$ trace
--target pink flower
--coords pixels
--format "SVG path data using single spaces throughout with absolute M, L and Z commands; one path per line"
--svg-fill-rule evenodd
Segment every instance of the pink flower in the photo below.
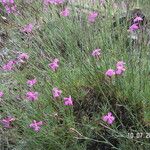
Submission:
M 122 61 L 118 61 L 116 65 L 116 67 L 124 67 L 125 64 L 126 63 Z
M 33 80 L 28 80 L 27 83 L 29 86 L 32 86 L 37 83 L 37 80 L 35 79 L 31 79 Z
M 14 2 L 14 0 L 9 0 L 9 2 L 13 4 Z
M 112 69 L 108 69 L 105 74 L 106 76 L 113 77 L 111 76 L 115 75 L 115 71 Z
M 124 64 L 125 66 L 125 62 L 121 61 L 119 61 L 118 63 L 117 61 L 116 68 L 118 69 L 115 70 L 115 74 L 118 75 L 120 75 L 126 70 Z
M 31 101 L 33 101 L 37 100 L 39 95 L 38 92 L 27 92 L 26 94 L 26 98 Z
M 60 91 L 56 86 L 54 89 L 53 87 L 52 93 L 54 98 L 60 97 L 60 96 L 62 93 L 61 89 Z
M 10 1 L 2 0 L 1 2 L 4 7 L 5 7 L 7 14 L 13 13 L 17 11 L 16 8 L 17 10 L 16 3 L 15 5 L 14 0 L 8 0 Z
M 4 94 L 1 90 L 0 93 L 0 98 L 3 97 Z
M 60 12 L 60 15 L 65 17 L 69 16 L 70 12 L 68 8 L 65 8 L 64 10 Z
M 1 3 L 4 4 L 6 3 L 6 0 L 0 0 Z
M 15 122 L 15 118 L 11 117 L 7 117 L 7 118 L 1 120 L 0 122 L 2 123 L 5 128 L 10 128 L 10 125 L 14 120 Z
M 123 73 L 123 69 L 121 68 L 117 68 L 115 71 L 116 76 L 117 75 L 121 75 Z
M 53 60 L 53 62 L 49 64 L 49 67 L 53 70 L 51 71 L 56 71 L 59 66 L 59 64 L 58 66 L 59 60 L 57 58 Z
M 101 49 L 95 49 L 94 51 L 93 49 L 92 56 L 98 58 L 99 57 L 101 53 Z
M 139 22 L 144 20 L 140 17 L 138 16 L 134 19 L 134 23 Z
M 13 68 L 12 64 L 11 66 L 7 64 L 5 64 L 4 66 L 3 64 L 3 68 L 2 66 L 3 70 L 8 71 L 12 70 Z
M 114 121 L 115 119 L 115 118 L 110 111 L 109 113 L 108 111 L 108 114 L 103 116 L 102 119 L 105 123 L 106 122 L 111 125 Z
M 9 3 L 14 3 L 14 0 L 0 0 L 0 2 L 4 4 Z
M 19 30 L 22 32 L 31 33 L 33 29 L 33 23 L 32 25 L 31 23 L 26 25 L 21 29 Z
M 14 67 L 14 65 L 17 63 L 13 60 L 10 60 L 7 64 L 3 65 L 2 69 L 3 67 L 3 70 L 8 71 L 12 70 Z
M 10 60 L 7 64 L 9 65 L 13 65 L 17 63 L 13 60 Z
M 88 21 L 92 23 L 95 22 L 96 18 L 98 15 L 98 13 L 96 12 L 91 12 L 90 14 L 89 12 Z
M 33 129 L 34 131 L 38 132 L 40 130 L 42 125 L 43 125 L 43 122 L 42 121 L 36 122 L 38 121 L 34 120 L 33 121 L 30 125 L 29 127 Z
M 73 105 L 73 101 L 70 95 L 68 98 L 64 98 L 64 105 Z
M 55 3 L 57 4 L 61 4 L 65 1 L 63 0 L 55 0 Z
M 11 7 L 8 5 L 5 6 L 5 7 L 7 14 L 10 14 L 11 12 Z
M 18 59 L 21 60 L 28 60 L 29 59 L 29 55 L 26 53 L 21 53 L 20 55 L 19 53 Z
M 134 25 L 130 26 L 129 30 L 131 31 L 135 31 L 139 29 L 139 28 L 138 24 L 132 24 Z

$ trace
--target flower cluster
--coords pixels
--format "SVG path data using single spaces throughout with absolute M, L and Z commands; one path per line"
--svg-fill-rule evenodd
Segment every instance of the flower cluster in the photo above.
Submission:
M 70 15 L 70 12 L 68 8 L 65 8 L 64 10 L 60 12 L 60 15 L 66 17 Z
M 26 99 L 29 101 L 34 101 L 38 100 L 39 96 L 39 93 L 32 90 L 31 89 L 37 82 L 37 80 L 35 77 L 34 79 L 28 80 L 26 83 L 30 88 L 30 91 L 26 91 L 28 92 L 25 94 Z M 14 65 L 19 62 L 23 62 L 28 60 L 29 59 L 29 55 L 26 53 L 20 53 L 16 59 L 17 60 L 11 60 L 2 67 L 4 71 L 5 70 L 10 70 L 14 69 Z M 126 70 L 125 66 L 125 62 L 121 61 L 118 61 L 116 64 L 116 69 L 108 69 L 105 73 L 106 76 L 111 77 L 115 75 L 122 75 L 125 71 Z M 108 124 L 111 125 L 115 120 L 115 118 L 111 112 L 108 112 L 106 115 L 102 116 L 102 120 Z M 33 122 L 28 126 L 31 128 L 35 131 L 37 132 L 40 131 L 42 124 L 43 126 L 43 121 L 39 121 L 33 120 Z M 60 59 L 56 58 L 49 64 L 47 64 L 47 68 L 49 67 L 53 72 L 57 72 L 56 71 L 59 67 L 59 60 Z M 6 117 L 8 118 L 5 118 L 0 121 L 3 125 L 4 127 L 9 128 L 12 122 L 15 121 L 15 118 L 11 117 Z M 55 100 L 58 98 L 60 98 L 62 95 L 62 89 L 61 91 L 58 87 L 54 87 L 52 90 L 52 95 Z M 143 20 L 142 18 L 138 17 L 137 17 L 134 19 L 134 23 L 130 28 L 131 31 L 135 31 L 139 29 L 139 22 Z M 72 106 L 74 105 L 72 96 L 70 95 L 67 97 L 63 97 L 63 104 L 66 106 Z M 99 15 L 98 12 L 90 12 L 88 15 L 88 20 L 90 23 L 94 23 Z M 21 28 L 20 31 L 26 33 L 30 33 L 33 31 L 33 27 L 34 27 L 32 23 L 30 23 Z M 44 0 L 44 3 L 48 5 L 48 4 L 52 4 L 56 5 L 61 4 L 65 1 L 63 0 Z M 91 54 L 94 58 L 99 58 L 101 55 L 101 49 L 97 48 L 98 49 L 93 50 Z M 60 16 L 66 17 L 70 15 L 70 11 L 68 8 L 64 8 L 60 13 Z M 12 6 L 14 5 L 14 0 L 10 0 L 9 3 L 12 4 L 8 6 Z M 3 97 L 4 94 L 1 90 L 0 93 L 0 98 Z M 6 9 L 6 0 L 3 0 L 3 3 Z M 99 1 L 103 4 L 105 3 L 105 0 L 103 0 Z M 8 12 L 11 13 L 12 9 L 13 11 L 12 7 L 11 8 Z
M 10 14 L 16 12 L 17 10 L 16 4 L 15 4 L 14 0 L 1 0 L 2 5 L 5 7 L 7 13 Z
M 64 105 L 73 105 L 73 101 L 71 96 L 64 98 Z
M 10 128 L 12 126 L 10 126 L 13 121 L 15 121 L 15 118 L 11 117 L 6 117 L 8 118 L 5 118 L 1 120 L 0 121 L 2 125 L 6 128 Z
M 56 71 L 59 66 L 59 60 L 56 58 L 55 58 L 52 63 L 49 64 L 49 67 L 53 70 L 51 71 Z
M 118 75 L 122 74 L 125 70 L 125 63 L 122 61 L 118 61 L 116 65 L 116 70 L 109 69 L 106 73 L 106 75 L 111 77 L 113 75 Z M 36 101 L 38 98 L 40 93 L 32 91 L 28 91 L 26 94 L 26 99 L 30 101 Z M 42 123 L 44 122 L 40 121 L 33 120 L 33 122 L 28 126 L 31 128 L 36 132 L 40 131 L 41 127 L 44 124 Z M 107 123 L 111 125 L 114 122 L 115 118 L 110 111 L 109 113 L 103 116 L 102 115 L 102 120 Z M 4 127 L 9 128 L 10 128 L 11 123 L 16 119 L 12 117 L 6 117 L 8 118 L 3 119 L 0 121 L 3 125 Z M 55 86 L 52 90 L 52 94 L 54 98 L 59 98 L 61 96 L 62 92 L 63 91 L 56 87 Z M 50 68 L 54 71 L 56 71 L 59 66 L 59 64 L 58 66 L 59 61 L 56 57 L 49 65 Z M 63 98 L 64 102 L 64 105 L 68 106 L 72 106 L 73 104 L 73 100 L 70 94 L 69 97 L 65 97 Z M 24 53 L 20 53 L 18 57 L 18 60 L 24 60 L 22 61 L 28 60 L 29 57 L 28 54 Z M 101 49 L 96 49 L 92 51 L 92 56 L 98 58 L 101 54 Z M 32 79 L 27 81 L 27 85 L 31 87 L 37 83 L 37 82 L 36 78 Z M 13 65 L 13 61 L 11 61 L 6 65 Z M 0 92 L 0 97 L 4 96 L 3 95 L 3 93 L 1 90 Z
M 55 70 L 60 66 L 58 65 L 59 61 L 57 58 L 55 58 L 52 63 L 49 64 L 49 66 L 53 71 L 57 71 Z M 56 98 L 60 97 L 62 93 L 62 91 L 56 87 L 55 86 L 52 90 L 53 97 Z M 64 98 L 64 105 L 73 105 L 73 101 L 71 97 L 71 96 Z
M 16 62 L 17 61 L 11 60 L 9 62 L 3 65 L 2 69 L 6 71 L 9 71 L 14 69 L 14 64 L 15 66 Z
M 13 70 L 15 66 L 17 63 L 21 63 L 28 60 L 29 57 L 27 53 L 20 53 L 16 59 L 12 60 L 11 60 L 2 66 L 2 69 L 5 71 L 9 71 Z
M 30 33 L 32 32 L 33 28 L 34 27 L 32 23 L 26 25 L 20 29 L 21 32 Z
M 37 132 L 42 128 L 40 127 L 44 124 L 43 123 L 42 121 L 37 122 L 39 121 L 34 120 L 33 121 L 29 126 L 31 128 L 35 131 Z
M 20 53 L 18 57 L 18 61 L 21 61 L 19 62 L 25 61 L 29 59 L 29 55 L 26 53 Z
M 60 97 L 62 93 L 63 92 L 56 87 L 52 89 L 52 93 L 54 98 Z
M 111 77 L 115 75 L 122 75 L 125 70 L 126 70 L 124 64 L 125 66 L 125 62 L 121 61 L 120 61 L 118 62 L 117 62 L 116 66 L 116 70 L 110 69 L 108 69 L 105 73 L 106 76 Z
M 1 120 L 0 121 L 1 124 L 6 128 L 11 128 L 11 123 L 16 120 L 14 117 L 9 117 L 5 118 Z M 35 131 L 37 132 L 40 131 L 41 127 L 43 124 L 43 123 L 44 122 L 40 121 L 33 120 L 31 124 L 28 126 L 31 128 Z M 115 122 L 115 117 L 113 116 L 111 112 L 107 112 L 109 113 L 107 114 L 103 116 L 102 115 L 102 120 L 110 125 L 113 124 L 114 120 Z M 72 99 L 70 95 L 68 98 L 64 98 L 65 102 L 65 105 L 72 105 Z
M 117 61 L 115 73 L 116 75 L 120 75 L 126 70 L 124 64 L 125 66 L 125 62 L 121 61 L 119 61 L 118 63 Z
M 133 23 L 134 22 L 130 27 L 129 29 L 132 33 L 133 32 L 139 29 L 140 27 L 139 23 L 144 20 L 140 17 L 138 15 L 135 19 L 134 17 Z
M 62 92 L 61 90 L 60 90 L 56 87 L 52 89 L 52 93 L 54 98 L 57 98 L 61 96 Z M 71 96 L 64 98 L 64 105 L 68 106 L 69 105 L 73 105 L 73 100 Z
M 32 92 L 28 92 L 26 93 L 26 97 L 29 101 L 33 101 L 37 100 L 39 95 L 38 92 L 36 92 L 30 91 Z

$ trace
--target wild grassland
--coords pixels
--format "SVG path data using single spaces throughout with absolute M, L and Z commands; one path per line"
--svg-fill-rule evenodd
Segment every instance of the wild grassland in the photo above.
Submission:
M 1 67 L 0 74 L 0 90 L 5 94 L 0 99 L 0 120 L 9 116 L 15 118 L 10 128 L 5 128 L 1 122 L 0 130 L 1 150 L 8 150 L 72 150 L 109 150 L 113 149 L 122 150 L 148 150 L 150 147 L 149 141 L 150 137 L 150 130 L 149 125 L 150 121 L 150 48 L 147 42 L 149 38 L 148 32 L 150 27 L 149 24 L 149 11 L 150 4 L 149 0 L 141 1 L 133 1 L 128 7 L 122 6 L 119 1 L 117 7 L 112 0 L 106 2 L 104 6 L 78 1 L 71 4 L 55 6 L 51 5 L 45 8 L 42 2 L 38 1 L 28 3 L 17 0 L 16 3 L 19 14 L 14 13 L 7 15 L 4 11 L 1 16 L 0 29 L 7 38 L 1 36 L 0 63 Z M 148 21 L 146 25 L 137 31 L 138 40 L 132 40 L 128 30 L 131 25 L 130 19 L 132 18 L 131 10 L 137 7 L 140 8 Z M 110 68 L 115 69 L 115 66 L 118 61 L 124 61 L 126 70 L 121 75 L 109 77 L 104 74 Z M 28 53 L 29 59 L 16 63 L 14 68 L 10 71 L 3 71 L 2 66 L 11 60 L 16 60 L 20 53 Z M 102 120 L 102 116 L 106 114 L 111 111 L 115 119 L 111 126 Z M 43 123 L 39 132 L 36 132 L 29 127 L 33 120 L 42 121 Z M 26 95 L 27 91 L 36 91 L 39 95 L 36 101 L 28 101 Z M 94 23 L 88 23 L 88 16 L 90 11 L 95 11 L 99 14 Z M 59 58 L 59 66 L 56 71 L 52 71 L 48 66 L 55 58 Z M 57 99 L 53 98 L 52 89 L 57 86 L 62 92 L 61 96 Z M 63 98 L 69 96 L 70 94 L 73 100 L 73 106 L 65 106 Z M 33 24 L 32 32 L 28 33 L 19 31 L 29 23 Z M 60 11 L 67 6 L 70 11 L 70 15 L 66 17 L 59 15 Z M 101 56 L 97 59 L 90 54 L 97 48 L 101 49 Z M 30 87 L 27 85 L 27 81 L 36 78 L 37 82 L 34 86 Z M 122 17 L 122 13 L 126 14 L 122 24 L 118 19 Z M 131 137 L 133 132 L 134 138 Z M 123 4 L 127 4 L 126 0 Z

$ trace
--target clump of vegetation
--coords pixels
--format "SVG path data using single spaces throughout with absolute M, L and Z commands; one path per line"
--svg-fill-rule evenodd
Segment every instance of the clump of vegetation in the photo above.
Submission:
M 149 125 L 150 113 L 149 108 L 150 88 L 149 75 L 150 71 L 149 30 L 149 21 L 147 12 L 149 1 L 120 2 L 112 0 L 76 2 L 63 0 L 25 1 L 11 1 L 0 1 L 2 8 L 1 14 L 2 34 L 0 34 L 0 91 L 0 123 L 1 145 L 2 149 L 31 150 L 29 149 L 42 150 L 97 150 L 101 149 L 105 150 L 118 149 L 124 150 L 129 149 L 133 150 L 136 149 L 142 150 L 150 148 L 149 140 L 150 136 Z M 137 10 L 136 6 L 141 6 Z

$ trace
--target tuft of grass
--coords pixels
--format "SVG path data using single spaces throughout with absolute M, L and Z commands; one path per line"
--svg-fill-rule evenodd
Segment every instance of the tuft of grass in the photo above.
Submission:
M 2 149 L 31 150 L 29 149 L 42 150 L 80 150 L 119 149 L 124 150 L 129 149 L 133 150 L 138 149 L 142 150 L 150 148 L 149 139 L 149 128 L 150 110 L 149 112 L 150 84 L 149 76 L 150 70 L 150 54 L 149 47 L 146 43 L 148 36 L 146 32 L 138 31 L 139 41 L 133 41 L 129 36 L 128 29 L 131 24 L 130 20 L 132 16 L 128 12 L 138 5 L 147 18 L 149 14 L 146 10 L 150 1 L 133 1 L 133 5 L 128 8 L 127 13 L 122 23 L 119 22 L 122 11 L 120 3 L 116 1 L 117 7 L 113 8 L 114 0 L 107 1 L 104 7 L 97 4 L 93 5 L 84 1 L 70 4 L 65 4 L 68 6 L 49 6 L 45 12 L 43 5 L 40 0 L 29 4 L 19 1 L 15 1 L 19 10 L 19 15 L 11 14 L 7 16 L 8 24 L 2 28 L 9 33 L 9 41 L 4 45 L 9 51 L 4 57 L 3 64 L 10 60 L 14 59 L 18 56 L 17 52 L 23 52 L 28 53 L 29 59 L 25 62 L 16 65 L 15 70 L 8 72 L 0 71 L 0 90 L 4 91 L 4 97 L 0 99 L 0 120 L 7 116 L 12 116 L 17 119 L 12 123 L 12 128 L 6 129 L 1 126 L 0 133 L 1 141 Z M 126 61 L 126 70 L 123 75 L 110 78 L 105 76 L 106 70 L 110 68 L 115 69 L 115 64 L 121 60 Z M 102 116 L 111 111 L 115 117 L 115 122 L 110 126 L 102 121 Z M 31 90 L 36 91 L 40 94 L 38 100 L 34 102 L 27 101 L 25 94 Z M 38 134 L 29 127 L 33 120 L 40 120 L 44 122 Z M 99 15 L 94 24 L 88 23 L 87 18 L 89 11 L 99 11 Z M 60 62 L 58 70 L 55 72 L 51 71 L 48 65 L 54 58 L 58 58 Z M 33 23 L 34 27 L 32 33 L 21 33 L 20 28 L 29 23 Z M 57 87 L 63 91 L 62 97 L 57 100 L 53 98 L 52 91 L 53 87 Z M 64 106 L 63 97 L 68 97 L 70 94 L 73 99 L 74 106 Z M 69 17 L 60 17 L 59 12 L 65 7 L 69 7 L 71 13 Z M 92 51 L 97 48 L 101 48 L 101 57 L 97 60 L 91 56 Z M 37 78 L 37 84 L 31 88 L 27 87 L 26 81 L 33 78 Z

